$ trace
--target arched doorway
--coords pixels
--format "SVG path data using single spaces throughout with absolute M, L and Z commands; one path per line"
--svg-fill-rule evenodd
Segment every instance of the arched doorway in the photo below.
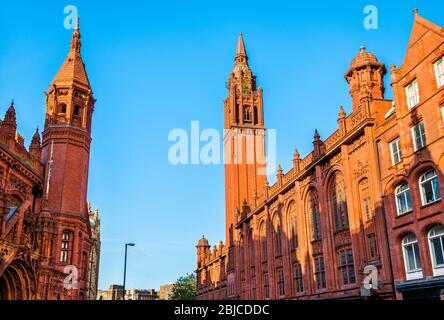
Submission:
M 0 278 L 0 300 L 30 300 L 35 299 L 35 287 L 34 278 L 30 269 L 26 268 L 24 263 L 20 261 L 15 261 L 7 267 L 3 273 Z

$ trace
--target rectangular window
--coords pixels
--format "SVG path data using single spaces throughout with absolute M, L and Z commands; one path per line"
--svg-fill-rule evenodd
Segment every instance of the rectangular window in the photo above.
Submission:
M 414 145 L 414 150 L 416 151 L 421 149 L 425 147 L 426 145 L 426 137 L 424 125 L 423 121 L 421 121 L 413 127 L 412 128 L 412 134 Z
M 316 257 L 314 261 L 315 265 L 315 273 L 316 285 L 318 290 L 326 288 L 326 275 L 325 271 L 324 258 L 322 257 L 318 257 L 317 259 Z
M 355 270 L 354 266 L 353 253 L 351 249 L 346 249 L 348 250 L 343 250 L 339 251 L 339 269 L 342 276 L 343 282 L 344 285 L 351 284 L 355 283 Z
M 406 96 L 407 100 L 408 108 L 411 109 L 416 106 L 419 102 L 419 94 L 418 83 L 416 79 L 411 82 L 411 83 L 407 85 L 405 89 L 406 91 Z
M 270 298 L 269 285 L 269 280 L 268 273 L 265 273 L 264 276 L 264 291 L 265 299 L 269 299 Z
M 279 297 L 284 297 L 285 295 L 285 286 L 284 277 L 284 273 L 282 269 L 279 269 L 277 273 L 278 275 L 278 283 L 277 281 L 278 293 Z
M 401 161 L 402 157 L 402 152 L 400 144 L 400 138 L 398 138 L 396 139 L 390 143 L 390 148 L 392 160 L 392 164 L 394 165 L 397 164 Z
M 301 264 L 298 264 L 298 263 L 294 265 L 294 288 L 296 293 L 301 293 L 304 291 L 303 284 L 303 277 Z
M 443 56 L 434 64 L 435 68 L 435 71 L 437 79 L 437 84 L 438 88 L 444 85 L 444 56 Z

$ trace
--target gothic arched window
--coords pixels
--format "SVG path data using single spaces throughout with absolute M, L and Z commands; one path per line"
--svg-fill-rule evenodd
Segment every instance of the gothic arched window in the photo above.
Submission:
M 335 229 L 336 231 L 348 229 L 347 203 L 345 190 L 344 181 L 340 175 L 336 173 L 333 178 L 330 185 L 330 197 L 333 213 L 335 224 Z
M 317 194 L 315 190 L 312 190 L 309 192 L 307 204 L 308 215 L 311 223 L 311 227 L 312 235 L 313 240 L 321 240 L 320 223 L 318 200 Z
M 273 224 L 274 230 L 275 251 L 276 256 L 281 256 L 282 254 L 282 230 L 280 222 L 279 215 L 277 214 L 276 213 Z
M 254 267 L 255 265 L 255 254 L 254 237 L 252 229 L 249 234 L 248 244 L 249 248 L 249 257 L 250 267 Z
M 288 214 L 287 218 L 288 224 L 288 231 L 290 243 L 290 246 L 291 250 L 297 249 L 298 245 L 298 234 L 297 225 L 296 208 L 294 203 L 291 203 L 288 209 Z
M 264 261 L 262 262 L 267 261 L 267 253 L 268 255 L 267 247 L 266 228 L 266 227 L 265 223 L 262 223 L 260 229 L 260 238 L 261 256 L 261 260 Z

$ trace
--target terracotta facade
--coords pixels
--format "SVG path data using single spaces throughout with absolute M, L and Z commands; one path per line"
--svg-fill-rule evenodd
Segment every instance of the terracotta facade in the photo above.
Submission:
M 78 25 L 72 36 L 69 54 L 46 93 L 46 118 L 41 142 L 39 131 L 35 133 L 28 151 L 25 147 L 23 137 L 18 134 L 14 107 L 12 103 L 0 127 L 0 299 L 6 300 L 61 299 L 85 299 L 90 296 L 89 283 L 96 280 L 97 274 L 92 280 L 90 273 L 90 260 L 91 250 L 99 248 L 92 236 L 89 211 L 87 204 L 87 193 L 92 116 L 95 102 L 80 51 L 80 31 Z M 94 265 L 98 272 L 98 258 Z
M 444 230 L 444 217 L 441 196 L 444 192 L 444 138 L 444 29 L 422 18 L 415 9 L 414 23 L 404 62 L 400 67 L 390 66 L 390 77 L 395 101 L 384 98 L 384 77 L 387 72 L 386 66 L 362 46 L 344 76 L 350 87 L 352 110 L 348 116 L 340 106 L 338 117 L 338 129 L 324 140 L 315 132 L 312 152 L 303 158 L 295 150 L 292 168 L 285 173 L 279 165 L 275 184 L 270 187 L 261 168 L 261 150 L 265 150 L 262 89 L 256 87 L 256 79 L 250 69 L 242 35 L 239 40 L 234 69 L 228 80 L 228 97 L 224 102 L 225 125 L 225 161 L 226 210 L 226 242 L 212 248 L 204 237 L 197 244 L 197 283 L 198 299 L 406 299 L 424 297 L 439 299 L 444 287 Z M 371 269 L 376 270 L 377 280 L 373 289 L 362 286 Z M 241 153 L 246 160 L 252 154 L 253 163 L 236 159 Z

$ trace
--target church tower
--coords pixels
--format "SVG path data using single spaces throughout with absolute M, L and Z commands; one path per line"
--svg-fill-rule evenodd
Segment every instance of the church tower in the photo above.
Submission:
M 69 53 L 46 93 L 46 116 L 42 140 L 41 160 L 45 166 L 45 184 L 43 190 L 42 212 L 56 221 L 57 229 L 57 237 L 54 242 L 52 253 L 54 265 L 60 271 L 65 272 L 66 266 L 73 266 L 77 267 L 78 283 L 78 288 L 73 290 L 64 290 L 61 294 L 61 299 L 85 299 L 87 294 L 86 290 L 91 246 L 91 231 L 87 201 L 87 194 L 91 136 L 91 124 L 95 101 L 81 55 L 81 37 L 78 21 L 73 33 Z
M 252 206 L 256 197 L 261 195 L 266 181 L 265 140 L 265 134 L 263 104 L 262 89 L 256 87 L 256 78 L 253 74 L 248 64 L 248 59 L 242 35 L 240 33 L 235 59 L 234 68 L 227 81 L 228 95 L 224 102 L 224 146 L 225 168 L 226 212 L 226 227 L 227 245 L 230 241 L 230 226 L 235 223 L 236 215 L 246 210 Z

